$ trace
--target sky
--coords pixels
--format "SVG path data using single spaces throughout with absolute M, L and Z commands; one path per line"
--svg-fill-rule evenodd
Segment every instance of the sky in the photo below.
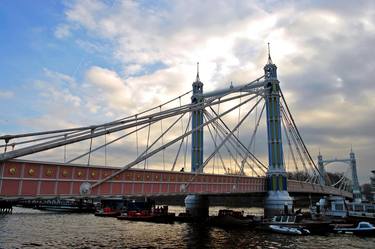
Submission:
M 196 61 L 200 62 L 200 75 L 205 91 L 226 87 L 232 82 L 239 84 L 248 82 L 263 74 L 263 67 L 267 60 L 267 43 L 271 42 L 272 61 L 277 65 L 280 83 L 303 138 L 314 158 L 321 152 L 325 158 L 348 158 L 351 146 L 356 154 L 359 179 L 362 183 L 369 182 L 370 170 L 375 169 L 375 90 L 373 76 L 375 65 L 375 3 L 371 1 L 242 1 L 221 0 L 191 1 L 125 1 L 115 0 L 97 1 L 91 0 L 69 1 L 41 0 L 1 0 L 0 5 L 0 104 L 2 115 L 0 122 L 0 134 L 9 134 L 81 126 L 107 122 L 154 106 L 190 90 L 196 74 Z M 130 143 L 114 148 L 121 154 L 134 154 L 134 144 Z M 340 164 L 332 166 L 333 170 L 347 167 Z

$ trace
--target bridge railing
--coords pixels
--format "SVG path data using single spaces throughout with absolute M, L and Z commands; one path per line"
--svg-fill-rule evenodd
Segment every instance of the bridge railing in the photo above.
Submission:
M 301 193 L 303 192 L 308 193 L 312 193 L 330 195 L 336 195 L 343 196 L 348 198 L 352 198 L 353 197 L 352 193 L 345 191 L 329 186 L 325 186 L 317 184 L 313 184 L 311 183 L 293 180 L 288 180 L 288 191 L 292 193 Z
M 263 178 L 241 176 L 223 175 L 199 174 L 180 172 L 169 172 L 154 170 L 129 169 L 117 175 L 112 179 L 107 181 L 92 189 L 88 197 L 105 196 L 145 196 L 168 195 L 205 194 L 215 194 L 265 192 L 265 179 Z M 119 170 L 119 168 L 78 165 L 68 165 L 55 163 L 51 163 L 17 160 L 3 162 L 0 167 L 0 198 L 45 198 L 58 197 L 63 198 L 78 197 L 82 197 L 80 190 L 81 185 L 86 182 L 93 184 L 102 179 L 103 179 Z
M 112 179 L 101 184 L 91 189 L 87 197 L 140 196 L 175 195 L 198 194 L 207 194 L 211 195 L 220 194 L 227 194 L 266 193 L 265 177 L 255 177 L 228 175 L 198 174 L 193 173 L 135 169 L 130 169 L 117 175 Z M 68 165 L 64 164 L 19 160 L 12 160 L 1 163 L 0 168 L 0 199 L 12 199 L 53 198 L 57 197 L 64 198 L 78 198 L 85 197 L 80 190 L 82 184 L 87 182 L 93 184 L 119 170 L 119 168 L 81 165 Z M 306 193 L 331 194 L 352 197 L 350 193 L 331 187 L 303 182 L 288 180 L 288 191 L 297 193 L 301 192 Z

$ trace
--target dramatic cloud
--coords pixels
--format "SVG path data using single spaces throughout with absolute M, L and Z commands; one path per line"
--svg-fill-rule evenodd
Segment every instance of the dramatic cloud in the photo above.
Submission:
M 267 58 L 266 43 L 271 42 L 272 59 L 277 65 L 282 89 L 307 145 L 315 157 L 321 151 L 326 158 L 347 157 L 351 146 L 357 154 L 359 175 L 362 182 L 368 181 L 369 170 L 373 168 L 375 108 L 375 89 L 372 75 L 375 70 L 375 54 L 372 46 L 375 42 L 375 4 L 371 1 L 298 1 L 173 1 L 144 2 L 140 1 L 103 1 L 86 0 L 68 2 L 64 11 L 64 19 L 57 24 L 54 30 L 55 40 L 64 41 L 88 54 L 79 65 L 80 69 L 73 76 L 50 69 L 44 70 L 44 79 L 38 78 L 35 90 L 41 98 L 37 103 L 41 108 L 40 115 L 21 121 L 34 127 L 47 128 L 99 123 L 126 116 L 157 105 L 190 90 L 196 71 L 196 62 L 200 61 L 200 75 L 206 91 L 229 86 L 231 81 L 235 85 L 250 81 L 263 74 L 263 67 Z M 115 148 L 116 155 L 123 155 L 124 161 L 134 155 L 134 137 Z M 259 158 L 266 160 L 264 121 L 257 137 Z M 237 114 L 233 114 L 226 120 L 232 128 L 237 120 Z M 213 150 L 213 144 L 207 144 L 206 154 Z M 144 147 L 147 137 L 144 133 L 140 141 Z M 241 134 L 251 130 L 251 126 L 241 129 Z M 0 98 L 9 98 L 9 93 L 2 92 Z M 210 134 L 206 131 L 205 141 L 210 141 Z M 157 160 L 154 164 L 160 166 L 161 161 Z M 49 120 L 59 120 L 56 125 Z M 189 103 L 189 97 L 182 102 Z M 160 128 L 152 128 L 155 133 Z

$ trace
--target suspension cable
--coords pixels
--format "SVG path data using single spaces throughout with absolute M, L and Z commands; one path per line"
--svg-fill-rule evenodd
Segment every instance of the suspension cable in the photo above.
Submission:
M 240 105 L 237 105 L 224 112 L 219 116 L 214 118 L 211 120 L 196 127 L 183 135 L 178 137 L 167 143 L 164 146 L 154 150 L 144 155 L 139 157 L 135 160 L 122 167 L 123 168 L 117 171 L 105 178 L 99 181 L 92 185 L 92 187 L 95 187 L 107 181 L 112 178 L 137 164 L 138 162 L 142 161 L 146 158 L 150 157 L 159 152 L 163 149 L 175 143 L 184 137 L 189 135 L 205 126 L 221 117 L 225 116 L 233 110 L 239 107 Z M 240 104 L 243 105 L 254 99 L 254 96 Z
M 214 139 L 214 137 L 211 131 L 210 125 L 207 126 L 210 134 L 211 138 L 213 141 L 215 148 L 216 151 L 217 149 L 217 136 Z M 218 149 L 218 153 L 217 153 L 221 161 L 222 165 L 223 168 L 225 173 L 227 174 L 228 173 L 226 168 L 225 165 L 225 164 L 221 155 L 220 151 Z M 215 135 L 217 135 L 217 130 L 218 129 L 214 129 L 216 130 L 216 134 Z M 205 115 L 204 117 L 207 119 L 207 118 Z
M 163 149 L 162 154 L 163 170 L 165 170 L 165 149 L 164 151 Z M 163 133 L 163 121 L 161 118 L 160 123 L 161 133 Z M 162 147 L 164 144 L 164 136 L 162 136 L 161 141 Z M 162 107 L 160 105 L 160 112 L 162 111 Z M 181 105 L 180 106 L 181 108 Z
M 110 128 L 106 131 L 99 131 L 92 134 L 83 135 L 79 137 L 72 138 L 65 141 L 65 140 L 35 145 L 10 152 L 8 152 L 5 154 L 0 154 L 0 161 L 8 160 L 9 159 L 26 155 L 39 152 L 45 150 L 55 148 L 61 146 L 65 144 L 69 144 L 79 142 L 88 139 L 104 135 L 107 132 L 111 133 L 130 128 L 135 126 L 137 123 L 132 123 L 130 124 L 124 124 L 117 127 Z M 172 117 L 183 113 L 201 109 L 208 106 L 214 105 L 232 100 L 238 98 L 238 96 L 227 98 L 218 102 L 218 101 L 207 102 L 202 105 L 201 103 L 197 104 L 192 104 L 186 105 L 180 110 L 172 112 L 169 110 L 163 111 L 163 115 L 149 115 L 147 120 L 144 118 L 147 116 L 142 117 L 142 121 L 139 121 L 139 117 L 136 121 L 138 120 L 138 125 L 147 123 L 151 121 L 158 121 L 161 119 Z M 95 131 L 98 130 L 95 126 L 91 126 Z M 265 90 L 261 89 L 256 94 L 261 94 L 259 93 Z M 253 92 L 248 94 L 245 94 L 242 96 L 254 94 Z
M 292 145 L 291 146 L 291 141 L 289 137 L 289 136 L 284 119 L 284 115 L 283 114 L 281 119 L 285 135 L 287 139 L 288 144 L 290 153 L 291 153 L 291 156 L 295 166 L 295 168 L 297 172 L 297 178 L 298 176 L 298 172 L 299 170 L 298 165 L 296 161 Z M 298 178 L 297 179 L 298 181 Z
M 231 151 L 226 143 L 225 142 L 224 146 L 226 149 L 228 153 L 233 160 L 235 164 L 235 166 L 237 166 L 240 170 L 241 168 L 241 166 L 234 155 L 233 155 L 232 151 Z M 238 152 L 238 148 L 236 148 L 236 146 L 231 143 L 232 147 L 234 148 L 236 152 Z M 206 120 L 208 120 L 207 115 L 207 114 L 208 113 L 204 112 Z M 223 139 L 219 133 L 219 138 L 223 140 Z M 218 150 L 217 146 L 215 146 L 215 151 Z M 232 140 L 228 140 L 229 144 L 231 141 Z M 214 157 L 215 157 L 217 153 L 215 153 Z M 215 124 L 216 124 L 216 122 L 212 122 Z M 214 129 L 215 127 L 211 124 L 213 127 Z M 224 135 L 226 135 L 225 133 Z
M 303 146 L 305 149 L 309 158 L 312 163 L 312 164 L 317 172 L 318 172 L 321 177 L 322 175 L 322 174 L 319 170 L 311 156 L 311 155 L 307 149 L 307 148 L 299 132 L 292 115 L 291 114 L 290 110 L 283 94 L 280 88 L 280 94 L 282 98 L 283 102 L 285 105 L 286 109 L 289 114 L 291 118 L 292 123 L 295 128 L 298 135 L 299 136 Z
M 88 156 L 88 160 L 87 164 L 89 167 L 90 163 L 91 153 L 92 146 L 92 142 L 93 138 L 91 138 L 90 141 L 89 152 Z
M 226 138 L 219 144 L 218 148 L 220 149 L 227 140 L 232 136 L 234 136 L 233 134 L 244 121 L 250 114 L 253 111 L 254 107 L 241 119 L 241 120 L 230 132 Z M 211 154 L 199 168 L 202 168 L 199 170 L 201 170 L 205 167 L 208 162 L 216 153 L 216 151 L 212 154 Z M 257 104 L 261 101 L 259 101 L 255 104 Z M 241 104 L 238 105 L 241 106 Z
M 215 130 L 215 135 L 214 140 L 215 147 L 216 149 L 217 136 L 218 136 L 217 132 L 218 133 L 217 129 L 214 127 L 213 127 Z M 216 160 L 216 154 L 213 159 L 213 166 L 212 164 L 213 170 L 213 175 L 214 173 L 215 166 Z M 217 106 L 217 113 L 220 114 L 220 102 Z M 225 171 L 225 167 L 223 164 L 224 169 Z M 209 129 L 209 126 L 208 127 Z
M 151 123 L 149 123 L 148 128 L 147 142 L 145 152 L 146 153 L 148 152 L 149 148 L 150 133 L 151 127 Z M 147 159 L 149 158 L 146 158 L 144 162 L 144 170 L 146 169 L 146 165 L 148 167 L 147 162 L 148 162 Z
M 258 160 L 254 154 L 250 152 L 236 136 L 233 136 L 234 139 L 240 144 L 242 148 L 244 148 L 246 152 L 250 155 L 249 158 L 252 158 L 250 159 L 254 160 L 265 169 L 267 169 L 267 167 L 259 160 Z M 229 133 L 230 131 L 230 129 L 229 128 L 221 118 L 218 119 L 226 129 Z M 254 108 L 254 107 L 258 105 L 262 99 L 258 100 L 251 110 L 251 112 Z M 211 108 L 210 108 L 213 113 L 214 113 L 216 117 L 218 117 L 217 113 Z
M 182 147 L 185 137 L 181 139 L 181 142 L 179 146 L 178 151 L 176 155 L 175 159 L 173 163 L 171 171 L 174 171 L 175 167 L 176 164 L 179 156 L 180 151 Z M 182 131 L 182 134 L 186 133 L 189 127 L 189 121 L 188 124 L 187 123 L 185 131 Z M 191 115 L 190 113 L 189 119 L 190 121 Z
M 237 164 L 241 173 L 243 170 L 242 166 L 245 161 L 247 164 L 253 172 L 254 173 L 258 176 L 260 175 L 254 170 L 246 159 L 248 155 L 247 156 L 248 151 L 245 149 L 244 151 L 245 146 L 240 142 L 240 143 L 235 139 L 238 139 L 234 136 L 229 139 L 228 138 L 228 142 L 238 153 L 238 147 L 236 146 L 235 146 L 234 142 L 237 142 L 238 145 L 239 143 L 239 148 L 241 148 L 245 155 L 243 157 L 240 152 L 239 154 L 243 159 L 241 165 L 238 162 Z M 212 122 L 217 126 L 217 130 L 219 130 L 223 135 L 224 136 L 228 136 L 227 130 L 218 123 L 216 122 Z M 265 172 L 253 158 L 249 157 L 254 163 L 256 166 L 260 167 L 261 171 Z M 207 112 L 205 112 L 208 118 L 212 118 L 212 116 Z M 219 137 L 222 141 L 223 139 L 223 138 L 219 133 Z

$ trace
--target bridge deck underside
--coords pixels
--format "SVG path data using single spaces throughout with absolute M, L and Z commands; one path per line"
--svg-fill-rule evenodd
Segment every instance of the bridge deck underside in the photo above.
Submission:
M 265 178 L 227 175 L 196 174 L 183 172 L 172 172 L 149 170 L 132 169 L 123 172 L 92 189 L 89 197 L 138 196 L 176 195 L 197 194 L 217 195 L 222 194 L 232 194 L 261 193 L 266 192 Z M 52 198 L 56 197 L 65 198 L 76 198 L 83 197 L 80 193 L 80 187 L 82 183 L 87 182 L 93 184 L 102 179 L 116 172 L 120 168 L 94 166 L 74 165 L 18 160 L 6 161 L 0 165 L 0 199 L 13 199 Z M 352 197 L 350 193 L 341 191 L 335 188 L 329 187 L 323 187 L 319 185 L 288 180 L 288 190 L 291 192 L 315 193 L 339 195 L 348 197 Z

